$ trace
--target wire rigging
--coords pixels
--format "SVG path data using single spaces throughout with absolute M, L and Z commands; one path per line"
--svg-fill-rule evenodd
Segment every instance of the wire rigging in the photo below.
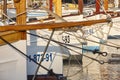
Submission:
M 48 48 L 53 35 L 55 31 L 55 30 L 54 28 L 51 34 L 47 44 L 45 48 L 40 62 L 38 63 L 41 64 L 44 58 L 46 52 Z M 33 80 L 35 80 L 36 76 L 38 71 L 41 66 L 38 65 L 38 66 L 32 79 Z
M 68 77 L 72 77 L 76 75 L 82 71 L 82 69 L 78 71 L 74 74 L 67 76 Z M 90 63 L 82 67 L 85 68 L 86 68 L 94 62 L 94 61 L 93 59 Z M 98 58 L 100 56 L 98 55 L 96 58 Z
M 7 41 L 0 36 L 0 39 L 10 46 L 11 47 L 20 53 L 25 57 L 29 59 L 35 63 L 36 64 L 40 66 L 47 71 L 51 71 L 42 65 L 38 63 L 33 59 L 20 50 Z M 57 76 L 54 72 L 52 73 L 56 76 Z
M 84 38 L 80 36 L 75 36 L 77 37 L 81 39 L 82 39 L 92 42 L 105 45 L 111 47 L 116 48 L 120 48 L 117 46 L 115 46 L 104 43 L 102 43 L 92 40 L 85 38 Z M 68 34 L 72 36 L 74 36 L 74 35 L 66 32 L 66 34 Z
M 107 52 L 102 52 L 95 50 L 91 50 L 79 47 L 69 44 L 64 43 L 51 39 L 51 41 L 52 41 L 70 50 L 79 54 L 80 54 L 80 53 L 76 51 L 71 49 L 72 48 L 65 47 L 68 46 L 76 48 L 81 49 L 92 52 L 94 54 L 98 53 L 99 54 L 103 56 L 107 56 Z M 40 38 L 49 40 L 49 39 L 41 36 L 30 33 L 27 32 L 27 34 L 29 34 L 33 36 L 39 37 Z M 102 64 L 102 62 L 100 61 L 85 55 L 82 56 L 84 56 L 91 59 L 96 61 Z

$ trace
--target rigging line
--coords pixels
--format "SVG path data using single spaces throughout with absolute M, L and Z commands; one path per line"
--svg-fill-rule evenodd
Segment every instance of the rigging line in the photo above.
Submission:
M 69 64 L 66 77 L 68 77 L 69 72 L 70 68 L 70 63 L 71 55 L 69 59 L 69 63 L 68 66 Z M 77 57 L 74 55 L 73 54 L 74 57 L 77 61 L 79 65 L 82 65 L 79 61 Z M 81 53 L 81 55 L 82 55 L 82 54 Z M 81 69 L 81 68 L 80 67 L 80 69 Z
M 98 60 L 94 58 L 87 56 L 83 54 L 84 57 L 86 57 L 92 60 L 93 61 L 95 61 L 101 64 L 104 64 L 104 61 L 102 60 Z M 76 51 L 72 49 L 65 46 L 63 45 L 65 44 L 61 44 L 57 43 L 60 45 L 74 52 L 80 54 L 78 55 L 82 55 L 82 53 Z M 90 64 L 93 62 L 89 63 L 86 67 L 90 65 Z M 68 76 L 66 77 L 70 77 L 72 76 Z M 80 72 L 82 69 L 79 71 Z M 77 72 L 76 74 L 78 74 Z M 98 54 L 98 56 L 99 56 L 99 55 Z
M 76 59 L 79 66 L 81 67 L 82 65 L 82 63 L 79 63 L 81 62 L 77 59 L 79 58 L 77 57 L 74 55 L 73 55 L 75 59 Z M 84 56 L 82 54 L 81 52 L 81 56 Z M 81 58 L 81 60 L 82 60 L 82 59 Z M 81 69 L 81 68 L 80 67 L 80 69 Z
M 115 44 L 116 48 L 119 48 L 120 46 L 120 45 L 114 43 L 109 41 L 106 42 L 114 45 L 111 46 L 114 46 Z M 120 39 L 118 37 L 112 36 L 114 37 Z M 103 40 L 101 37 L 100 40 Z M 99 39 L 98 37 L 97 39 Z M 109 45 L 108 43 L 107 45 Z
M 57 53 L 55 53 L 52 61 L 50 64 L 49 69 L 50 69 L 52 65 L 54 60 L 55 60 L 55 58 L 57 55 Z
M 74 32 L 73 34 L 75 37 L 79 42 L 80 43 L 82 44 L 81 39 L 77 37 L 77 36 Z M 81 58 L 83 59 L 83 54 L 82 52 Z M 85 41 L 87 40 L 83 39 L 84 42 L 87 42 Z M 83 33 L 83 35 L 84 35 L 84 34 Z
M 67 76 L 65 77 L 72 77 L 76 75 L 82 71 L 82 69 L 78 71 L 75 73 L 75 74 Z M 94 62 L 94 61 L 93 59 L 90 63 L 83 67 L 83 69 L 86 68 Z M 96 58 L 100 57 L 99 56 L 98 54 Z
M 107 15 L 108 15 L 103 5 L 103 2 L 105 1 L 101 0 L 100 1 L 100 3 L 101 7 L 105 13 Z
M 50 40 L 68 49 L 80 54 L 79 52 L 75 51 L 70 48 L 66 47 L 67 46 L 68 46 L 80 49 L 92 52 L 95 54 L 95 53 L 102 54 L 103 56 L 108 56 L 107 55 L 108 54 L 106 52 L 102 52 L 94 50 L 91 50 L 83 48 L 69 44 L 63 43 L 52 39 Z M 27 34 L 29 34 L 33 36 L 35 36 L 40 38 L 49 40 L 49 39 L 41 36 L 30 33 L 27 32 Z M 102 64 L 102 62 L 100 62 L 100 61 L 90 57 L 83 54 L 83 56 L 84 56 L 91 59 L 96 61 Z M 105 55 L 103 54 L 106 54 L 106 55 Z M 65 47 L 65 45 L 66 45 L 66 46 Z
M 61 20 L 62 22 L 66 22 L 68 21 L 64 19 L 55 13 L 54 13 L 45 7 L 41 7 L 39 8 L 43 9 L 53 16 L 57 19 Z M 83 31 L 81 30 L 80 28 L 81 32 Z M 63 33 L 65 31 L 64 29 Z
M 113 26 L 113 22 L 111 22 L 110 27 L 108 33 L 107 33 L 107 37 L 109 35 L 110 31 L 113 28 L 112 26 Z M 107 41 L 107 42 L 117 46 L 120 46 L 120 45 Z M 95 35 L 91 35 L 99 39 L 103 39 L 96 36 Z M 105 35 L 106 33 L 103 32 Z M 114 36 L 113 37 L 118 38 Z M 119 38 L 118 39 L 119 39 Z
M 92 28 L 97 30 L 94 31 L 94 33 L 95 33 L 100 30 L 102 26 L 107 25 L 105 24 L 101 24 L 98 28 L 98 25 L 93 25 L 97 27 Z M 90 34 L 85 37 L 87 37 L 93 34 Z
M 92 28 L 97 30 L 95 30 L 93 34 L 90 34 L 85 37 L 88 37 L 92 35 L 101 29 L 102 26 L 106 24 L 103 24 L 99 27 L 96 25 L 98 27 Z M 97 28 L 99 29 L 95 29 Z
M 13 22 L 12 18 L 14 18 L 27 13 L 27 12 L 31 12 L 28 10 L 25 11 L 18 14 L 17 13 L 15 17 L 9 17 L 8 19 L 12 20 Z M 15 22 L 15 21 L 14 20 L 14 22 Z
M 7 41 L 0 36 L 0 39 L 10 46 L 11 47 L 20 53 L 25 57 L 29 59 L 35 63 L 36 64 L 42 67 L 44 70 L 49 71 L 51 71 L 42 65 L 38 63 L 33 59 L 20 50 Z M 53 74 L 56 76 L 57 76 L 54 72 Z
M 111 21 L 111 15 L 107 13 L 107 12 L 104 7 L 102 1 L 100 0 L 100 3 L 96 0 L 101 7 L 104 12 L 109 20 Z
M 112 20 L 110 23 L 110 26 L 108 27 L 110 27 L 108 32 L 107 33 L 107 37 L 109 37 L 108 36 L 112 28 L 113 24 Z M 108 42 L 108 38 L 107 38 L 106 37 L 106 44 Z M 103 33 L 104 33 L 104 32 L 103 31 Z
M 70 71 L 70 66 L 71 54 L 70 55 L 68 63 L 67 74 L 66 76 L 68 76 L 68 75 Z
M 119 47 L 111 45 L 104 43 L 102 43 L 95 41 L 85 38 L 84 38 L 80 36 L 78 37 L 77 35 L 78 38 L 86 40 L 92 42 L 104 45 L 115 48 L 119 48 Z M 70 35 L 74 36 L 73 35 L 69 33 L 65 33 Z
M 110 17 L 110 16 L 105 9 L 102 2 L 103 0 L 102 1 L 100 0 L 100 4 L 98 4 L 102 6 L 101 7 L 107 16 Z
M 104 44 L 106 43 L 100 43 L 103 44 L 110 46 L 108 47 L 120 48 L 120 45 L 113 43 L 109 41 L 106 42 L 110 43 L 114 45 Z M 91 35 L 94 37 L 98 39 L 103 40 L 103 39 L 94 35 Z M 119 38 L 114 36 L 114 37 L 119 39 Z M 115 45 L 117 46 L 112 46 Z
M 14 21 L 8 16 L 4 13 L 2 12 L 3 15 L 13 22 L 16 23 L 15 21 Z
M 50 69 L 56 56 L 57 56 L 57 53 L 55 52 L 52 62 L 50 64 L 49 69 Z M 38 33 L 41 35 L 43 34 Z M 54 32 L 54 34 L 55 34 L 55 33 Z M 58 37 L 57 36 L 57 38 L 58 38 Z M 60 54 L 60 56 L 61 56 L 61 55 Z
M 101 64 L 103 64 L 105 62 L 101 60 L 101 61 L 94 58 L 88 56 L 80 53 L 80 52 L 74 50 L 65 46 L 67 44 L 62 44 L 57 42 L 58 44 L 66 48 L 67 49 L 68 49 L 74 52 L 80 54 L 78 55 L 83 55 L 83 56 L 95 61 Z
M 27 11 L 23 12 L 22 12 L 18 14 L 14 17 L 10 17 L 5 14 L 2 12 L 3 15 L 13 22 L 16 23 L 12 18 L 14 18 L 26 13 L 27 12 L 28 12 L 30 11 Z
M 43 9 L 53 16 L 57 19 L 61 20 L 62 22 L 66 22 L 68 21 L 64 19 L 55 13 L 54 13 L 45 7 L 41 7 L 41 9 Z M 65 32 L 65 31 L 66 30 L 62 31 Z M 81 31 L 82 33 L 82 30 Z
M 100 27 L 99 31 L 96 32 L 96 36 L 99 36 L 100 35 L 103 39 L 104 35 L 102 32 L 102 27 Z M 91 36 L 94 35 L 93 33 Z
M 114 27 L 111 26 L 113 26 L 113 22 L 111 22 L 109 32 L 107 33 L 107 37 L 110 32 L 110 29 Z M 120 45 L 110 42 L 107 41 L 107 42 L 112 44 L 118 46 L 120 46 Z M 100 38 L 92 34 L 89 34 L 99 39 L 103 39 L 101 38 Z M 105 32 L 104 34 L 106 34 Z M 97 30 L 96 29 L 96 31 L 97 31 Z M 118 48 L 119 47 L 117 47 L 117 48 Z
M 53 16 L 57 19 L 61 20 L 62 22 L 66 22 L 68 21 L 64 19 L 55 13 L 54 13 L 45 7 L 41 7 L 41 9 L 43 9 Z M 80 29 L 81 31 L 82 33 L 82 29 Z M 65 31 L 66 30 L 62 31 L 65 32 Z
M 51 40 L 55 31 L 55 30 L 54 28 L 51 34 L 47 44 L 45 48 L 41 59 L 39 63 L 40 64 L 41 64 L 44 58 L 46 52 L 49 46 Z M 36 78 L 36 76 L 40 67 L 39 64 L 38 66 L 32 79 L 33 80 L 37 79 Z
M 75 0 L 72 0 L 72 2 L 75 6 L 76 8 L 77 6 L 77 2 L 76 4 Z
M 79 65 L 82 65 L 79 61 L 77 57 L 74 55 L 73 54 L 74 57 L 77 61 Z M 80 55 L 82 55 L 81 53 Z
M 45 7 L 41 7 L 41 9 L 43 9 L 53 16 L 57 19 L 61 20 L 62 22 L 66 22 L 68 21 L 64 19 L 55 13 L 54 13 Z M 81 31 L 82 33 L 82 29 L 80 29 Z M 62 31 L 65 32 L 65 31 L 66 30 Z
M 51 39 L 51 41 L 55 42 L 56 43 L 65 44 L 69 46 L 81 49 L 83 48 L 72 45 L 64 43 Z M 40 38 L 49 40 L 49 39 L 38 35 L 27 32 L 27 34 L 29 34 Z M 93 52 L 93 50 L 83 49 L 91 52 Z
M 26 11 L 20 13 L 16 15 L 16 17 L 21 16 L 19 15 L 26 14 L 28 12 L 30 12 L 26 10 Z
M 45 7 L 40 7 L 40 9 L 43 9 L 53 16 L 57 19 L 61 20 L 63 22 L 67 22 L 67 21 L 55 13 L 54 13 Z
M 75 4 L 76 4 L 75 0 L 72 0 L 72 3 Z
M 62 56 L 63 57 L 67 57 L 69 56 L 62 55 Z M 57 54 L 54 54 L 52 55 L 61 56 Z M 35 44 L 37 41 L 34 41 Z M 51 43 L 51 45 L 52 45 L 52 44 Z M 53 44 L 53 46 L 54 46 L 54 45 Z

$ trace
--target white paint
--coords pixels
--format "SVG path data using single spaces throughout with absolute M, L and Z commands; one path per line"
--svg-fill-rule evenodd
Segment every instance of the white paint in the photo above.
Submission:
M 55 44 L 56 43 L 51 42 L 48 49 L 46 53 L 47 53 L 47 54 L 52 53 L 52 60 L 53 58 L 55 59 L 51 61 L 49 60 L 50 61 L 45 61 L 47 60 L 46 55 L 45 56 L 44 58 L 46 58 L 42 63 L 42 65 L 48 69 L 53 69 L 54 72 L 58 74 L 63 74 L 62 67 L 63 67 L 62 56 L 61 57 L 62 53 L 61 55 L 62 52 L 59 45 Z M 28 40 L 27 38 L 29 44 L 27 46 L 27 55 L 28 55 L 30 56 L 31 54 L 31 58 L 34 58 L 34 55 L 37 54 L 43 54 L 45 48 L 47 44 L 47 40 L 46 40 L 39 38 L 31 36 L 28 36 Z M 27 66 L 27 74 L 30 75 L 34 75 L 35 71 L 36 71 L 37 65 L 31 61 L 31 63 L 28 59 Z M 41 35 L 44 37 L 50 38 L 49 37 L 52 31 L 48 30 L 40 30 L 38 31 L 29 31 L 34 34 Z M 46 75 L 47 73 L 47 71 L 42 68 L 40 68 L 38 72 L 38 75 Z M 52 37 L 55 39 L 58 37 L 56 35 Z M 53 57 L 55 56 L 55 58 Z M 51 62 L 53 61 L 53 63 Z M 50 60 L 50 57 L 49 58 Z
M 26 67 L 26 59 L 18 52 L 9 46 L 7 45 L 3 45 L 5 46 L 0 46 L 0 80 L 27 80 Z M 13 43 L 13 45 L 25 53 L 26 53 L 26 41 L 24 40 L 23 40 Z
M 79 15 L 75 16 L 71 16 L 62 18 L 68 22 L 74 22 L 83 21 L 83 15 Z

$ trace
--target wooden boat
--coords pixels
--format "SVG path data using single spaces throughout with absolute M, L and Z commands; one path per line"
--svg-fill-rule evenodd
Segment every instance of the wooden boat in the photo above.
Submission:
M 98 39 L 103 41 L 102 45 L 106 45 L 119 48 L 119 45 L 110 45 L 103 42 L 107 40 L 108 39 L 106 39 L 109 33 L 109 30 L 112 25 L 111 18 L 103 14 L 109 14 L 109 13 L 113 15 L 114 19 L 112 18 L 113 21 L 119 21 L 119 12 L 101 12 L 100 10 L 100 6 L 99 8 L 97 3 L 96 11 L 93 15 L 89 15 L 89 17 L 85 18 L 81 17 L 81 15 L 75 16 L 63 17 L 63 20 L 61 17 L 61 10 L 60 5 L 58 6 L 61 2 L 60 0 L 54 0 L 54 4 L 56 8 L 55 10 L 56 10 L 57 15 L 50 11 L 51 10 L 52 0 L 49 0 L 50 8 L 50 10 L 43 8 L 51 14 L 49 15 L 54 15 L 53 19 L 49 19 L 42 21 L 41 19 L 38 24 L 34 23 L 35 24 L 31 23 L 26 24 L 26 10 L 25 3 L 26 5 L 26 0 L 14 0 L 15 5 L 16 9 L 16 12 L 18 15 L 16 19 L 17 24 L 0 26 L 0 40 L 0 45 L 1 43 L 0 52 L 4 54 L 1 54 L 1 61 L 0 66 L 2 70 L 0 70 L 1 76 L 0 74 L 0 79 L 7 80 L 11 78 L 13 80 L 27 80 L 27 75 L 29 80 L 31 80 L 31 78 L 39 80 L 63 80 L 65 79 L 63 75 L 63 67 L 62 69 L 63 63 L 63 58 L 67 59 L 70 55 L 80 55 L 79 52 L 83 52 L 90 51 L 93 53 L 96 53 L 104 56 L 103 52 L 101 51 L 89 50 L 89 48 L 85 48 L 86 40 L 88 45 L 89 46 L 94 45 L 95 47 L 99 45 L 100 44 L 97 37 L 97 39 L 96 39 L 90 36 L 86 38 L 85 37 L 91 34 L 97 34 L 92 31 L 95 25 L 99 26 L 103 25 L 105 26 L 102 26 L 103 30 L 106 26 L 106 34 L 103 35 L 101 39 L 100 35 L 101 36 L 100 32 L 98 32 L 100 39 Z M 96 61 L 101 64 L 103 63 L 101 62 L 92 56 L 92 58 L 85 55 L 84 56 L 86 57 Z M 83 10 L 83 6 L 79 6 L 79 14 L 81 14 Z M 83 3 L 83 0 L 79 0 L 80 2 L 78 3 Z M 113 33 L 111 34 L 116 34 L 113 29 Z M 109 24 L 110 26 L 108 27 L 105 25 Z M 81 38 L 82 39 L 76 40 L 78 39 L 77 37 Z M 82 40 L 80 45 L 79 40 Z M 55 55 L 57 55 L 53 61 Z M 36 38 L 40 37 L 43 39 Z M 89 42 L 91 41 L 95 43 L 93 43 Z M 26 34 L 30 34 L 31 35 L 26 35 Z M 42 56 L 43 56 L 43 60 L 42 61 Z M 67 75 L 67 77 L 70 76 L 70 75 Z M 52 35 L 54 32 L 54 36 Z M 12 47 L 8 47 L 8 45 L 10 46 Z M 26 59 L 28 59 L 27 63 Z M 72 79 L 76 80 L 74 78 L 74 77 Z M 72 75 L 76 73 L 72 72 L 74 73 Z M 98 15 L 95 14 L 97 13 Z M 93 38 L 92 40 L 90 39 Z M 47 47 L 49 46 L 50 48 Z M 99 48 L 94 48 L 97 49 Z M 106 52 L 105 55 L 106 57 Z

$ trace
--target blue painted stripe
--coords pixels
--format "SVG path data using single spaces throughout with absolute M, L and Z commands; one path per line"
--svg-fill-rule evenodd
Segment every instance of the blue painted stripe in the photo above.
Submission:
M 99 46 L 83 46 L 82 49 L 83 47 L 82 52 L 83 53 L 89 52 L 90 51 L 86 51 L 89 50 L 93 50 L 91 51 L 98 50 L 99 52 L 100 48 Z M 83 49 L 88 49 L 86 50 Z
M 27 16 L 33 17 L 34 15 L 34 17 L 37 16 L 47 16 L 49 14 L 45 13 L 27 13 Z

